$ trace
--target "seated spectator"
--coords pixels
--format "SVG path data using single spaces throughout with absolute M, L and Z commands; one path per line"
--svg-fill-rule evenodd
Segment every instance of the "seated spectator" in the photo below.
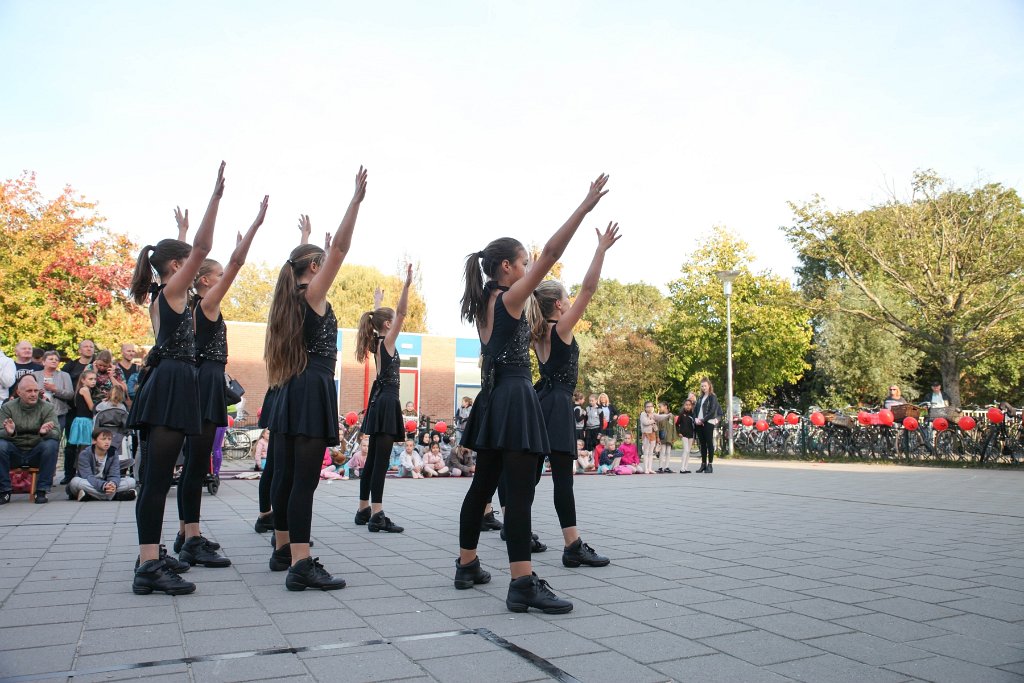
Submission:
M 422 471 L 425 477 L 447 476 L 450 471 L 442 456 L 439 442 L 433 442 L 423 460 Z
M 415 448 L 412 440 L 407 440 L 404 449 L 401 454 L 398 472 L 398 477 L 411 477 L 415 479 L 424 478 L 421 473 L 423 463 L 420 455 Z
M 639 456 L 635 444 L 632 443 L 632 434 L 627 432 L 624 438 L 624 443 L 618 448 L 621 455 L 620 463 L 613 467 L 614 474 L 624 475 L 628 475 L 646 472 L 641 465 Z
M 585 450 L 583 439 L 577 439 L 577 458 L 575 467 L 577 473 L 584 473 L 595 470 L 595 464 L 593 454 L 589 451 Z
M 401 456 L 405 451 L 406 445 L 409 440 L 402 442 L 397 442 L 393 444 L 390 456 L 388 471 L 391 472 L 398 472 L 401 462 Z
M 33 361 L 33 345 L 28 341 L 22 340 L 15 346 L 15 365 L 17 378 L 43 369 L 42 365 Z
M 11 494 L 10 467 L 30 466 L 39 468 L 35 500 L 38 505 L 47 503 L 47 495 L 54 477 L 61 432 L 55 410 L 52 405 L 40 400 L 40 386 L 33 375 L 24 375 L 15 386 L 19 397 L 0 406 L 0 422 L 4 426 L 0 433 L 0 505 L 9 503 Z
M 359 478 L 365 466 L 369 445 L 369 438 L 366 434 L 360 438 L 358 446 L 353 451 L 349 463 L 349 475 L 353 478 Z
M 471 476 L 475 475 L 475 469 L 476 457 L 473 451 L 460 445 L 456 445 L 452 449 L 448 459 L 448 464 L 452 477 Z
M 324 458 L 320 475 L 320 479 L 337 480 L 347 480 L 348 476 L 344 474 L 345 464 L 348 459 L 342 447 L 329 447 L 325 449 Z
M 455 435 L 440 439 L 441 456 L 447 461 L 450 455 L 452 449 L 458 442 Z
M 67 427 L 66 418 L 74 399 L 74 386 L 69 375 L 59 369 L 59 353 L 53 349 L 43 353 L 43 369 L 32 373 L 42 389 L 42 398 L 54 406 L 62 431 Z
M 901 388 L 897 385 L 891 385 L 889 388 L 889 393 L 882 404 L 885 409 L 890 409 L 895 406 L 905 404 L 908 402 L 902 397 Z
M 252 453 L 254 460 L 254 471 L 262 471 L 266 465 L 267 453 L 269 445 L 270 429 L 263 429 L 260 436 L 253 445 L 252 449 Z
M 10 390 L 17 378 L 17 374 L 14 361 L 0 349 L 0 402 L 4 402 L 10 397 Z
M 421 458 L 425 457 L 429 451 L 432 440 L 431 435 L 429 431 L 424 431 L 420 436 L 416 449 Z
M 618 443 L 615 437 L 609 437 L 605 436 L 600 445 L 598 472 L 604 474 L 614 474 L 614 470 L 620 463 L 622 456 L 622 452 L 618 447 Z M 594 453 L 598 453 L 597 448 Z
M 114 500 L 127 501 L 134 500 L 136 495 L 134 478 L 121 476 L 118 458 L 112 447 L 112 442 L 116 435 L 106 428 L 95 428 L 92 435 L 92 445 L 79 454 L 76 475 L 68 484 L 68 498 L 76 498 L 80 501 L 93 500 Z

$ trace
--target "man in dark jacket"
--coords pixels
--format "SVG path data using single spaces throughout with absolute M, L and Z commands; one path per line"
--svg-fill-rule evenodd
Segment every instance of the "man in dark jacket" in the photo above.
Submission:
M 29 374 L 22 377 L 15 386 L 18 397 L 0 406 L 0 422 L 4 428 L 0 432 L 0 506 L 10 501 L 11 490 L 10 467 L 30 466 L 39 468 L 35 500 L 37 504 L 47 503 L 47 493 L 51 486 L 55 472 L 61 432 L 55 409 L 50 403 L 40 400 L 40 387 L 35 377 Z

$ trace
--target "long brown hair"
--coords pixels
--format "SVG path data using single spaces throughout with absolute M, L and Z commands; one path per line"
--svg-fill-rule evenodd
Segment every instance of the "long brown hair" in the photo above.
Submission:
M 555 304 L 563 298 L 565 291 L 563 285 L 555 280 L 545 280 L 536 288 L 527 303 L 527 315 L 531 330 L 531 335 L 534 343 L 538 343 L 547 336 L 549 329 L 547 318 L 554 312 Z
M 299 289 L 298 280 L 310 267 L 312 263 L 321 263 L 325 253 L 323 249 L 310 243 L 296 247 L 281 268 L 272 299 L 265 337 L 265 359 L 269 387 L 278 387 L 306 369 L 307 356 L 302 338 L 305 301 L 303 291 Z
M 174 239 L 165 239 L 158 242 L 156 246 L 147 245 L 140 251 L 130 287 L 131 294 L 135 302 L 140 305 L 144 303 L 149 293 L 149 288 L 153 281 L 153 270 L 163 281 L 167 273 L 169 264 L 173 261 L 187 259 L 193 247 L 185 242 Z
M 357 330 L 356 350 L 355 354 L 357 362 L 364 363 L 373 349 L 374 333 L 380 333 L 385 323 L 395 318 L 395 311 L 388 307 L 381 307 L 371 311 L 366 311 L 361 315 Z
M 464 294 L 461 300 L 461 318 L 470 324 L 487 325 L 487 295 L 484 288 L 483 274 L 489 279 L 494 279 L 502 262 L 506 260 L 513 261 L 525 252 L 523 245 L 514 238 L 504 237 L 492 241 L 482 251 L 467 255 L 464 274 L 465 286 Z

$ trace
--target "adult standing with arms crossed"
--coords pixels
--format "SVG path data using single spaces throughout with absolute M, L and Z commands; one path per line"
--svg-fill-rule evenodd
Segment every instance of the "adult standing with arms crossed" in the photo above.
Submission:
M 721 419 L 722 411 L 709 378 L 705 377 L 700 380 L 701 395 L 698 399 L 694 409 L 696 433 L 700 448 L 702 465 L 697 473 L 713 473 L 714 443 L 714 429 Z

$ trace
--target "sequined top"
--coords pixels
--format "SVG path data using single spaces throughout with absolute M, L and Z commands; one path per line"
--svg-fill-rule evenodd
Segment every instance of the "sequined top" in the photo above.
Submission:
M 378 354 L 380 365 L 378 366 L 377 381 L 381 388 L 388 387 L 400 388 L 400 356 L 396 347 L 395 351 L 393 355 L 388 355 L 384 346 L 383 338 L 379 338 Z
M 578 374 L 579 346 L 574 337 L 570 345 L 565 344 L 552 325 L 550 329 L 550 352 L 547 362 L 538 364 L 542 379 L 568 387 L 570 391 L 574 390 L 577 384 Z
M 222 315 L 218 315 L 217 321 L 210 321 L 198 304 L 195 309 L 196 342 L 197 350 L 196 361 L 207 360 L 223 364 L 227 364 L 228 356 L 226 328 Z
M 337 334 L 338 322 L 331 305 L 328 301 L 326 313 L 322 316 L 318 315 L 307 303 L 303 322 L 303 333 L 307 353 L 311 355 L 320 356 L 333 361 L 337 361 Z
M 482 385 L 492 386 L 496 373 L 500 373 L 502 368 L 524 368 L 528 373 L 530 369 L 529 351 L 531 336 L 525 310 L 517 320 L 509 314 L 503 302 L 503 294 L 499 294 L 494 304 L 494 317 L 490 339 L 481 345 L 481 352 L 483 357 L 482 374 Z M 505 293 L 509 288 L 493 285 L 490 281 L 487 289 L 496 288 Z
M 174 359 L 194 363 L 196 354 L 196 344 L 192 313 L 191 309 L 187 305 L 183 312 L 179 314 L 172 309 L 161 291 L 157 295 L 159 322 L 159 330 L 155 345 L 150 351 L 150 355 L 155 354 L 154 358 L 161 358 Z

